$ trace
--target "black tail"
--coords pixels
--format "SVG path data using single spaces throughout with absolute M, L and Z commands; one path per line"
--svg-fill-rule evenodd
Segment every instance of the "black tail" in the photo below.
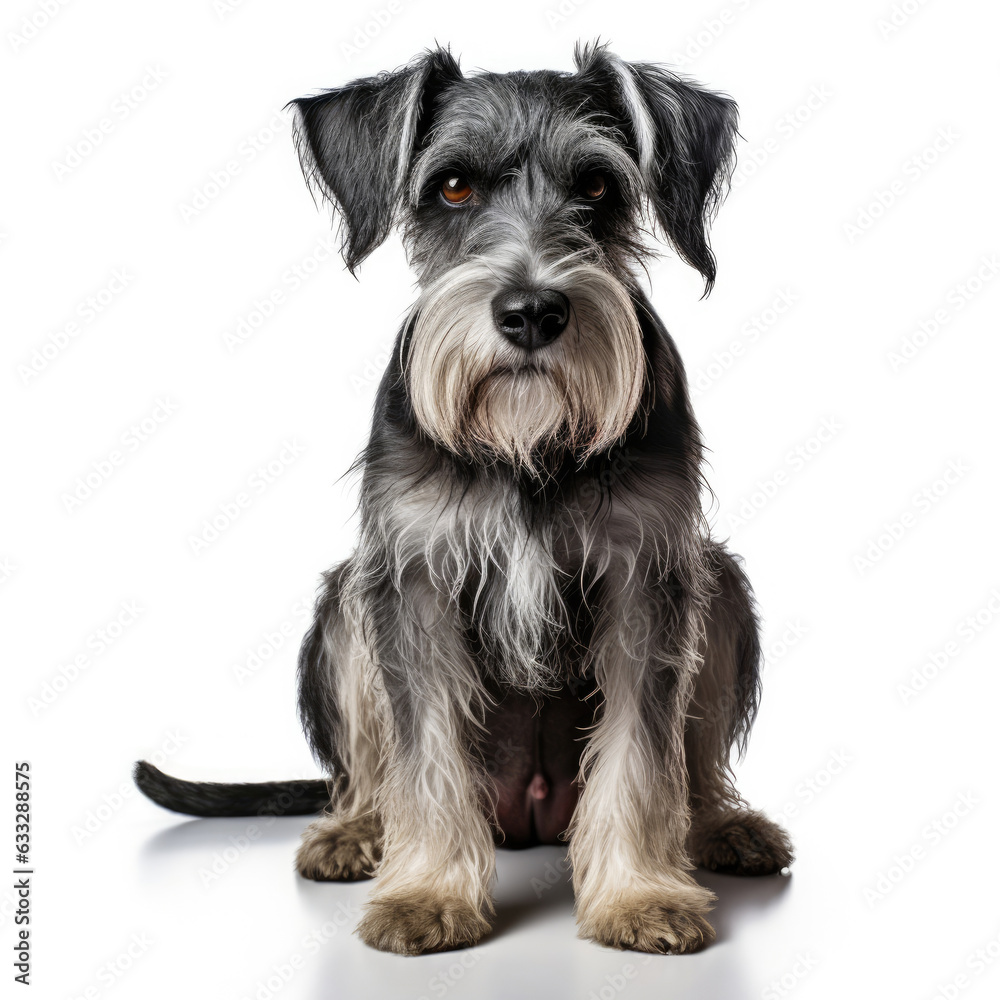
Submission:
M 187 781 L 167 775 L 145 760 L 135 763 L 133 775 L 136 786 L 149 798 L 167 809 L 186 814 L 205 817 L 213 816 L 302 815 L 319 813 L 330 803 L 330 784 L 323 779 L 251 783 L 224 783 Z

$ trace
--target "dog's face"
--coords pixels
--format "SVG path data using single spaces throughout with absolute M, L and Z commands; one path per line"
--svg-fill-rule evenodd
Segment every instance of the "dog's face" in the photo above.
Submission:
M 735 104 L 656 67 L 625 63 L 598 46 L 577 51 L 577 73 L 529 72 L 464 76 L 449 52 L 434 50 L 399 71 L 297 102 L 299 147 L 307 180 L 343 214 L 345 259 L 352 270 L 400 223 L 421 290 L 402 343 L 407 393 L 418 425 L 440 447 L 477 461 L 503 460 L 532 471 L 543 454 L 569 451 L 580 460 L 611 447 L 634 421 L 647 393 L 647 360 L 636 305 L 634 269 L 648 252 L 641 239 L 644 226 L 654 223 L 711 287 L 716 269 L 705 229 L 726 178 L 735 140 Z

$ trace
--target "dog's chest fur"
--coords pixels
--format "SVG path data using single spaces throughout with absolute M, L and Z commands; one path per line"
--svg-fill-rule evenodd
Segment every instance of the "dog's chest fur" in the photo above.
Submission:
M 587 651 L 593 627 L 592 609 L 599 586 L 591 564 L 595 539 L 602 537 L 571 492 L 556 488 L 543 497 L 512 480 L 470 485 L 455 491 L 453 479 L 437 481 L 431 478 L 417 488 L 399 483 L 394 519 L 398 550 L 410 565 L 419 562 L 449 611 L 459 614 L 467 645 L 490 699 L 479 749 L 495 793 L 496 822 L 507 847 L 556 842 L 569 823 L 579 793 L 576 781 L 585 734 L 594 721 L 593 680 L 588 676 Z
M 559 491 L 546 498 L 528 495 L 515 481 L 455 490 L 453 482 L 430 482 L 401 496 L 396 515 L 399 545 L 413 559 L 422 562 L 436 592 L 459 614 L 472 653 L 485 679 L 526 691 L 539 692 L 556 689 L 579 664 L 582 646 L 586 644 L 588 624 L 582 611 L 589 578 L 586 550 L 591 531 L 579 507 Z

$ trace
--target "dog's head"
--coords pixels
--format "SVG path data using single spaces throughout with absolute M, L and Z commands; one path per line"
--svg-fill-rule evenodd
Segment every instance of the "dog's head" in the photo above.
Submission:
M 295 102 L 298 144 L 307 182 L 341 212 L 344 258 L 351 271 L 401 223 L 410 260 L 419 275 L 420 293 L 402 343 L 406 387 L 418 425 L 437 445 L 477 461 L 505 460 L 532 470 L 542 454 L 567 450 L 582 460 L 615 444 L 636 417 L 646 393 L 647 363 L 636 307 L 637 284 L 633 271 L 647 251 L 641 239 L 645 228 L 658 228 L 685 261 L 701 271 L 709 291 L 716 273 L 706 227 L 728 177 L 736 133 L 736 105 L 655 65 L 626 63 L 599 45 L 576 50 L 576 73 L 526 72 L 464 76 L 449 51 L 432 50 L 399 70 Z

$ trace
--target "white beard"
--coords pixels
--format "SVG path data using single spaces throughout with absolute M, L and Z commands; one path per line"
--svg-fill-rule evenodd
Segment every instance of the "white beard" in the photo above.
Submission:
M 446 273 L 423 292 L 415 307 L 417 316 L 411 337 L 406 373 L 410 397 L 418 424 L 433 440 L 450 451 L 465 456 L 506 461 L 534 471 L 540 456 L 562 448 L 581 459 L 607 449 L 623 436 L 641 404 L 646 379 L 646 367 L 641 332 L 627 288 L 609 273 L 591 264 L 540 267 L 534 277 L 534 286 L 555 289 L 566 295 L 571 304 L 570 320 L 564 332 L 552 343 L 529 354 L 508 342 L 494 325 L 490 303 L 501 287 L 495 271 L 486 260 L 474 259 Z

